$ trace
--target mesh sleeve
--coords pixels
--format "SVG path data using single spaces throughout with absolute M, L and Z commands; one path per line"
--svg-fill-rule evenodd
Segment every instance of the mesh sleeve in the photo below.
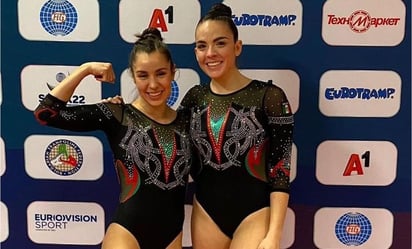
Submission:
M 66 103 L 49 94 L 40 103 L 34 111 L 34 115 L 36 119 L 40 124 L 58 128 L 61 129 L 73 131 L 83 131 L 104 130 L 108 125 L 110 120 L 117 120 L 121 119 L 121 105 L 107 104 L 102 103 L 86 105 L 66 106 Z
M 269 153 L 267 153 L 266 167 L 267 175 L 273 191 L 289 192 L 290 184 L 290 172 L 291 154 L 293 139 L 294 118 L 287 97 L 281 88 L 274 86 L 269 86 L 265 94 L 263 102 L 264 109 L 268 119 L 269 149 Z

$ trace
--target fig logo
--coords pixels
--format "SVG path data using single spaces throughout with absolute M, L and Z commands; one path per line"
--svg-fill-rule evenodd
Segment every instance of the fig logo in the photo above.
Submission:
M 372 226 L 370 220 L 364 215 L 357 212 L 351 212 L 345 214 L 338 219 L 335 226 L 335 233 L 340 242 L 348 246 L 357 246 L 361 245 L 367 241 L 371 235 L 372 231 Z
M 77 12 L 75 8 L 71 3 L 66 0 L 48 0 L 43 6 L 40 11 L 40 21 L 44 29 L 49 33 L 55 36 L 65 36 L 69 34 L 76 28 L 78 21 L 78 17 Z
M 67 176 L 75 174 L 81 167 L 83 163 L 83 154 L 79 147 L 73 142 L 69 140 L 64 139 L 60 139 L 54 141 L 47 146 L 45 153 L 45 160 L 47 165 L 51 171 L 59 175 L 63 176 Z

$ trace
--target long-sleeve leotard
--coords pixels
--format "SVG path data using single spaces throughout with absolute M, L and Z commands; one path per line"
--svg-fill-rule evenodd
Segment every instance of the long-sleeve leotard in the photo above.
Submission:
M 157 123 L 129 104 L 120 105 L 105 103 L 100 103 L 88 105 L 70 106 L 49 94 L 39 105 L 34 113 L 36 118 L 40 123 L 57 128 L 74 131 L 89 131 L 100 130 L 104 132 L 110 144 L 121 189 L 120 202 L 113 220 L 128 229 L 139 241 L 141 248 L 165 248 L 179 233 L 182 229 L 184 217 L 184 209 L 185 193 L 191 159 L 191 149 L 188 131 L 189 125 L 188 115 L 183 112 L 178 112 L 177 118 L 171 123 L 166 125 Z
M 212 92 L 209 86 L 196 86 L 189 90 L 181 104 L 182 107 L 191 108 L 191 138 L 200 160 L 200 165 L 193 165 L 193 177 L 196 183 L 196 197 L 199 202 L 226 235 L 231 236 L 238 225 L 249 214 L 261 208 L 269 205 L 270 193 L 274 191 L 289 192 L 290 184 L 290 165 L 294 119 L 286 96 L 282 89 L 269 83 L 253 80 L 244 88 L 236 92 L 225 95 L 219 95 Z

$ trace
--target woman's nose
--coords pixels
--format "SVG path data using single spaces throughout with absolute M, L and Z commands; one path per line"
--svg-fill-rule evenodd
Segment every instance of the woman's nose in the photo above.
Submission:
M 215 54 L 215 47 L 213 46 L 209 46 L 207 50 L 207 51 L 206 55 L 209 56 L 211 56 Z
M 155 88 L 157 87 L 157 83 L 158 83 L 156 79 L 156 77 L 149 77 L 149 87 L 151 88 Z

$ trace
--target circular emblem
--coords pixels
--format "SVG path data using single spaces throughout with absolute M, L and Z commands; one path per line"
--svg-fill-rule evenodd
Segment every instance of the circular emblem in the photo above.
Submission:
M 359 33 L 365 32 L 370 28 L 371 24 L 371 18 L 368 12 L 367 12 L 363 10 L 359 10 L 352 13 L 349 19 L 349 24 L 352 31 Z
M 78 146 L 73 142 L 69 140 L 64 139 L 60 139 L 55 141 L 48 145 L 45 152 L 45 159 L 46 163 L 50 170 L 59 175 L 63 176 L 67 176 L 75 174 L 81 167 L 83 163 L 83 156 L 82 152 Z
M 367 217 L 362 214 L 358 213 L 346 213 L 337 220 L 335 227 L 335 233 L 340 242 L 348 246 L 358 246 L 364 243 L 368 240 L 371 235 L 372 231 L 372 227 L 371 223 Z
M 66 75 L 64 73 L 60 72 L 56 74 L 56 81 L 58 82 L 62 82 L 66 77 Z
M 177 83 L 174 79 L 171 84 L 171 93 L 167 101 L 167 104 L 170 106 L 172 106 L 177 102 L 179 94 L 179 88 Z
M 73 31 L 77 25 L 78 20 L 78 16 L 76 10 L 72 4 L 66 0 L 48 0 L 43 6 L 40 11 L 40 21 L 44 29 L 49 33 L 55 36 L 63 36 L 67 35 Z

